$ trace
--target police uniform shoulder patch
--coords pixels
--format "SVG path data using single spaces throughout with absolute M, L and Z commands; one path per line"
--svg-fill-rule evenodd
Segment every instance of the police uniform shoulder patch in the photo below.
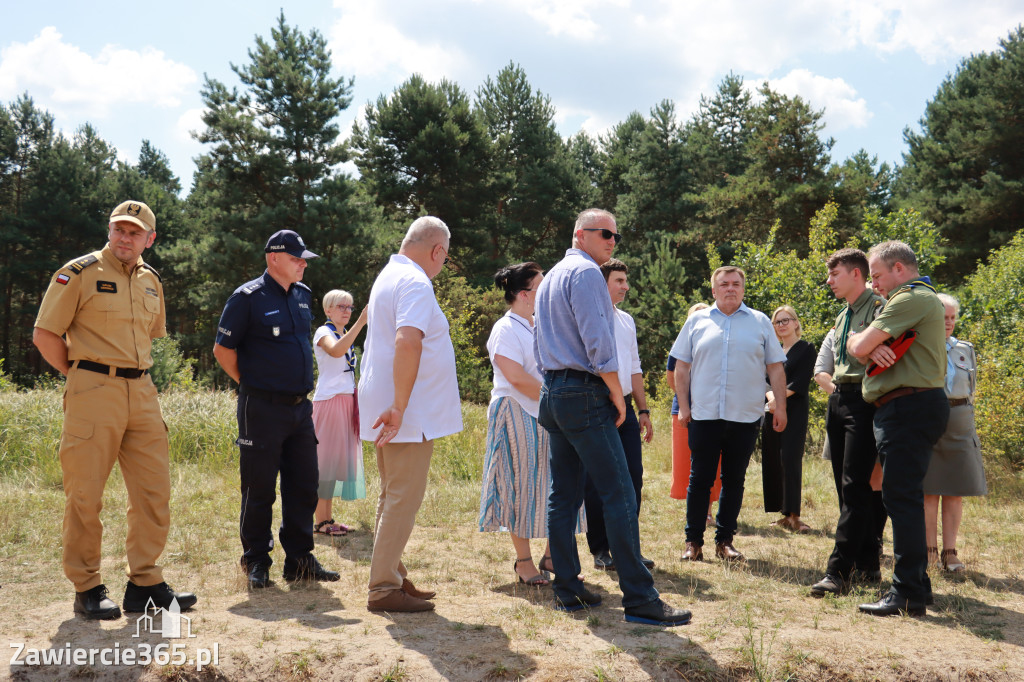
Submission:
M 262 288 L 264 284 L 262 280 L 256 280 L 246 284 L 239 288 L 239 292 L 246 295 L 250 295 L 255 292 Z
M 147 263 L 143 262 L 141 266 L 142 267 L 151 272 L 157 277 L 158 281 L 162 282 L 162 278 L 157 270 Z
M 302 288 L 311 293 L 311 289 L 305 284 L 301 282 L 295 282 L 294 284 L 297 286 Z
M 67 263 L 64 267 L 70 270 L 77 275 L 81 273 L 86 268 L 98 262 L 100 258 L 95 254 L 89 254 Z

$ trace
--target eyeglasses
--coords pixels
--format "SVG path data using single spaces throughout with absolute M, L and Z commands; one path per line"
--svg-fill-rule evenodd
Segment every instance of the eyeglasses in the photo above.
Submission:
M 597 232 L 601 232 L 601 237 L 606 240 L 610 239 L 614 239 L 615 244 L 619 244 L 622 238 L 621 234 L 612 231 L 605 228 L 580 228 L 585 231 Z
M 444 260 L 443 265 L 447 265 L 450 261 L 447 250 L 442 246 L 440 244 L 436 245 L 443 251 L 445 255 L 445 259 Z
M 337 304 L 335 307 L 343 311 L 353 311 L 354 309 L 354 305 L 341 304 Z
M 772 323 L 778 327 L 785 326 L 791 322 L 795 321 L 795 318 L 779 318 Z

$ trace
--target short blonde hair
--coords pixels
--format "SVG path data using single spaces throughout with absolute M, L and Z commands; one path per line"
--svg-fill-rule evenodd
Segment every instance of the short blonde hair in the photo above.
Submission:
M 771 320 L 773 324 L 780 313 L 785 312 L 792 316 L 795 322 L 796 333 L 798 340 L 802 335 L 802 327 L 798 316 L 794 308 L 789 305 L 783 305 L 776 308 L 771 317 Z
M 699 311 L 710 307 L 707 303 L 699 302 L 692 305 L 689 309 L 687 315 L 687 319 L 694 313 Z
M 323 298 L 322 303 L 325 315 L 329 309 L 340 303 L 344 302 L 351 305 L 354 300 L 351 294 L 343 290 L 335 289 L 326 293 Z

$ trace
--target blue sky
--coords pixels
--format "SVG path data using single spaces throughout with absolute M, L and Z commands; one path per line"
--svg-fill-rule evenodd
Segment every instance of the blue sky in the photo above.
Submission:
M 557 125 L 566 138 L 581 129 L 599 135 L 635 110 L 645 114 L 662 99 L 673 99 L 681 121 L 693 115 L 701 94 L 710 95 L 730 70 L 754 89 L 767 79 L 776 90 L 803 97 L 825 112 L 825 135 L 835 138 L 832 160 L 839 161 L 863 148 L 883 161 L 901 162 L 903 128 L 916 125 L 943 78 L 971 53 L 997 50 L 999 40 L 1024 21 L 1024 4 L 1018 0 L 857 0 L 728 0 L 706 1 L 566 0 L 335 0 L 149 3 L 3 0 L 0 27 L 0 102 L 9 103 L 25 92 L 56 117 L 57 125 L 69 135 L 87 120 L 132 163 L 144 138 L 164 152 L 187 189 L 201 147 L 188 134 L 201 126 L 199 90 L 205 75 L 234 85 L 230 63 L 243 64 L 257 34 L 267 36 L 282 8 L 289 23 L 305 31 L 316 27 L 330 42 L 336 75 L 355 78 L 353 105 L 341 117 L 345 136 L 367 102 L 390 92 L 416 71 L 432 82 L 446 76 L 471 93 L 510 62 L 523 66 L 533 87 L 550 96 L 558 112 Z

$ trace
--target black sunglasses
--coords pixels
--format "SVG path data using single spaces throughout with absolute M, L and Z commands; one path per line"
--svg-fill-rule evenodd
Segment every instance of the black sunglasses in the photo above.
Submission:
M 585 231 L 600 232 L 603 239 L 614 239 L 615 244 L 619 244 L 622 238 L 621 234 L 604 228 L 580 228 Z

